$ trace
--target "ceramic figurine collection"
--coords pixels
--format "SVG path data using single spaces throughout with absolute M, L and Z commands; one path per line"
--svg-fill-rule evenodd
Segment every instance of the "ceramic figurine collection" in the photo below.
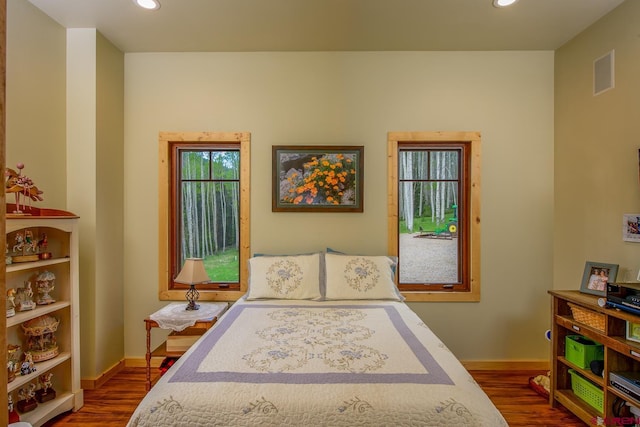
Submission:
M 26 229 L 9 234 L 7 237 L 5 252 L 5 264 L 9 265 L 14 263 L 29 262 L 49 259 L 53 256 L 48 250 L 48 236 L 44 232 L 36 236 L 37 231 Z M 13 242 L 12 246 L 9 242 Z
M 37 376 L 37 384 L 33 382 L 29 382 L 17 390 L 17 402 L 14 406 L 14 397 L 11 392 L 8 395 L 8 402 L 9 422 L 16 422 L 20 420 L 19 413 L 25 413 L 31 411 L 37 407 L 39 403 L 43 403 L 56 398 L 56 392 L 52 384 L 53 372 L 46 372 Z M 18 375 L 25 376 L 37 372 L 37 369 L 32 352 L 27 351 L 22 354 L 23 361 L 19 362 L 18 352 L 20 349 L 20 345 L 9 344 L 7 347 L 7 361 L 8 383 L 12 382 Z
M 52 271 L 42 267 L 57 265 L 50 250 L 48 228 L 28 227 L 6 233 L 5 265 L 24 263 L 33 263 L 22 268 L 6 267 L 13 276 L 12 282 L 14 286 L 6 289 L 6 318 L 17 316 L 22 318 L 14 320 L 12 324 L 18 328 L 12 339 L 24 339 L 23 343 L 7 343 L 7 383 L 18 382 L 13 387 L 9 387 L 8 400 L 8 423 L 19 422 L 21 414 L 33 411 L 40 405 L 56 399 L 56 391 L 54 387 L 54 373 L 43 368 L 44 372 L 38 372 L 38 363 L 58 357 L 59 353 L 56 333 L 60 320 L 51 314 L 38 315 L 38 307 L 50 305 L 56 302 L 54 291 L 56 287 L 56 270 Z M 20 218 L 39 214 L 37 209 L 32 209 L 32 202 L 43 201 L 42 192 L 29 177 L 23 174 L 24 164 L 18 163 L 15 169 L 5 168 L 5 194 L 15 196 L 15 205 L 7 204 L 6 218 Z M 54 238 L 53 251 L 59 250 L 59 240 Z M 66 372 L 60 381 L 64 384 Z M 68 257 L 65 253 L 56 255 Z M 33 414 L 26 418 L 34 418 Z M 49 309 L 42 312 L 53 311 Z
M 54 303 L 55 299 L 50 294 L 55 288 L 55 274 L 49 271 L 45 271 L 35 275 L 33 280 L 28 280 L 24 282 L 24 286 L 20 288 L 11 288 L 7 289 L 7 298 L 6 317 L 12 317 L 18 312 L 26 311 L 35 309 L 37 305 L 46 305 Z M 33 281 L 35 281 L 35 287 L 38 295 L 34 303 L 34 290 Z

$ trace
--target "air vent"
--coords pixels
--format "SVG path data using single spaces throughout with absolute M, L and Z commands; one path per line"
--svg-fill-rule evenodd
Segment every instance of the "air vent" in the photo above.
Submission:
M 593 79 L 594 83 L 594 96 L 598 95 L 606 91 L 614 88 L 614 50 L 612 50 L 594 61 Z

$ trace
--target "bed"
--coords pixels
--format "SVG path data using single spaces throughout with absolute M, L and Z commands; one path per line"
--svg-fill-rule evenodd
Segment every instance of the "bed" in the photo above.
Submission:
M 256 257 L 250 260 L 250 288 L 246 296 L 238 301 L 175 363 L 142 400 L 129 421 L 128 426 L 251 426 L 255 425 L 354 426 L 398 425 L 461 426 L 507 426 L 504 418 L 462 365 L 440 340 L 403 301 L 393 282 L 395 263 L 389 257 L 364 257 L 327 254 L 312 254 L 293 257 Z

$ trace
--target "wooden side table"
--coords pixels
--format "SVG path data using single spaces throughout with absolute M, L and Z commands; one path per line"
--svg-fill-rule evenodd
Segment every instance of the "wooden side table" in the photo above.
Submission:
M 201 308 L 197 312 L 183 310 L 187 303 L 172 303 L 166 306 L 144 319 L 146 328 L 146 391 L 149 391 L 153 384 L 159 379 L 161 375 L 151 379 L 151 357 L 172 357 L 179 358 L 187 351 L 166 351 L 166 340 L 159 346 L 155 350 L 151 351 L 151 332 L 152 328 L 172 329 L 199 335 L 203 334 L 216 323 L 219 317 L 225 312 L 228 307 L 228 303 L 215 303 L 199 302 Z M 170 325 L 166 324 L 161 320 L 163 313 L 169 313 L 173 319 L 178 319 L 178 323 L 187 323 L 190 325 L 183 329 L 176 329 Z

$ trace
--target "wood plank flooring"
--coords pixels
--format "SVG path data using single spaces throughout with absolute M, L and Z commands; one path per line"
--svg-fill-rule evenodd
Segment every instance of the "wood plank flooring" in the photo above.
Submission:
M 564 408 L 551 408 L 546 399 L 534 392 L 528 385 L 528 379 L 543 372 L 529 371 L 470 371 L 473 376 L 504 416 L 511 427 L 540 426 L 585 427 L 584 423 Z M 46 427 L 84 427 L 89 426 L 120 427 L 125 426 L 130 416 L 139 402 L 145 396 L 145 368 L 125 368 L 100 388 L 95 390 L 84 390 L 85 403 L 79 412 L 62 414 L 44 425 Z

